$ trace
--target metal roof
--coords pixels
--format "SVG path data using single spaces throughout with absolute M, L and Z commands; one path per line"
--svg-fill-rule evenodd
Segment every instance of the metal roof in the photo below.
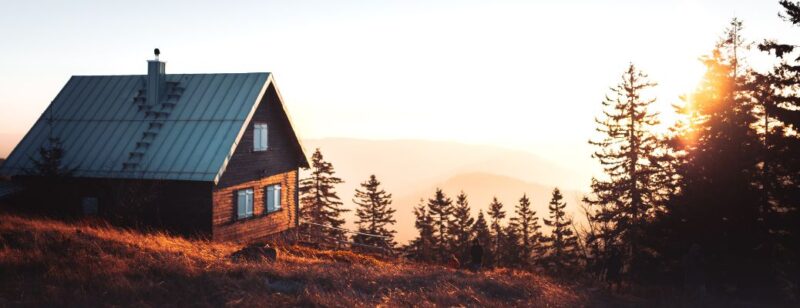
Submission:
M 235 74 L 166 74 L 167 90 L 159 103 L 148 105 L 139 102 L 145 91 L 146 75 L 104 76 L 73 76 L 0 168 L 0 174 L 13 175 L 22 174 L 33 167 L 31 157 L 37 157 L 38 148 L 45 145 L 50 135 L 59 138 L 65 150 L 63 162 L 65 167 L 74 169 L 74 176 L 85 177 L 210 181 L 218 181 L 247 123 L 272 80 L 270 73 L 239 73 Z

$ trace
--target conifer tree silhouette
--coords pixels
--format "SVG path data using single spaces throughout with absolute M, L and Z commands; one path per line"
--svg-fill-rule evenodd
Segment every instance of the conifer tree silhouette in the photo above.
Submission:
M 595 220 L 606 223 L 612 227 L 598 236 L 605 237 L 602 241 L 622 250 L 618 252 L 631 269 L 637 270 L 644 227 L 650 217 L 660 210 L 667 195 L 663 164 L 669 158 L 662 149 L 663 145 L 654 133 L 654 127 L 659 124 L 656 114 L 649 109 L 655 99 L 644 98 L 644 92 L 657 85 L 648 80 L 646 75 L 631 63 L 622 76 L 622 81 L 611 89 L 612 94 L 603 101 L 603 117 L 597 119 L 598 131 L 603 137 L 599 140 L 590 140 L 590 144 L 596 146 L 597 150 L 593 155 L 603 167 L 605 178 L 592 178 L 591 194 L 584 198 L 585 202 L 594 208 Z
M 418 231 L 418 236 L 410 243 L 409 247 L 415 259 L 422 261 L 433 261 L 434 257 L 435 242 L 433 220 L 424 201 L 420 200 L 419 204 L 414 208 L 415 222 L 415 227 Z
M 503 243 L 504 229 L 501 224 L 503 219 L 507 216 L 503 209 L 503 205 L 495 196 L 490 204 L 490 207 L 488 213 L 491 223 L 490 229 L 492 233 L 492 238 L 491 247 L 495 259 L 501 255 L 501 247 Z
M 561 272 L 575 268 L 577 259 L 577 238 L 572 229 L 572 219 L 568 217 L 565 212 L 566 204 L 559 189 L 555 188 L 548 206 L 550 219 L 544 218 L 544 224 L 552 229 L 549 235 L 544 239 L 548 244 L 548 251 L 545 262 L 549 267 L 557 272 Z
M 753 77 L 742 54 L 751 45 L 742 38 L 743 23 L 734 18 L 710 54 L 700 59 L 707 69 L 697 89 L 685 98 L 685 104 L 679 110 L 692 120 L 690 133 L 677 135 L 678 142 L 671 143 L 674 152 L 681 156 L 678 171 L 679 184 L 677 192 L 667 204 L 668 213 L 654 230 L 669 230 L 664 236 L 653 242 L 660 243 L 659 253 L 674 260 L 680 260 L 694 245 L 708 257 L 706 272 L 710 283 L 725 284 L 748 289 L 766 284 L 772 265 L 768 264 L 768 243 L 771 233 L 764 207 L 763 192 L 758 188 L 762 178 L 763 142 L 754 128 L 760 120 L 756 114 L 757 100 L 762 93 L 753 92 Z
M 520 240 L 519 251 L 519 257 L 522 267 L 527 267 L 535 263 L 542 255 L 541 242 L 542 236 L 538 219 L 536 212 L 532 210 L 529 198 L 524 194 L 520 199 L 515 208 L 515 217 L 512 217 L 510 226 L 513 225 Z
M 486 220 L 482 210 L 479 210 L 479 213 L 474 224 L 473 223 L 472 233 L 473 239 L 477 239 L 484 248 L 488 248 L 492 240 L 492 236 L 490 231 Z
M 387 247 L 391 248 L 395 246 L 394 238 L 395 230 L 391 230 L 387 227 L 397 222 L 394 218 L 394 214 L 396 210 L 390 207 L 392 202 L 392 195 L 380 188 L 380 184 L 375 175 L 371 175 L 368 180 L 360 184 L 361 189 L 356 188 L 355 197 L 353 201 L 358 207 L 356 211 L 358 230 L 359 234 L 353 235 L 353 241 L 356 243 L 378 247 Z M 367 236 L 363 234 L 372 234 L 386 237 L 385 239 Z
M 472 231 L 475 220 L 471 215 L 471 210 L 467 199 L 467 195 L 462 191 L 459 195 L 457 195 L 455 204 L 453 208 L 453 218 L 450 230 L 450 236 L 452 240 L 452 249 L 462 260 L 466 257 L 472 237 Z
M 428 213 L 432 220 L 432 224 L 435 232 L 434 243 L 438 259 L 443 262 L 448 260 L 450 249 L 449 245 L 451 241 L 448 230 L 451 226 L 453 220 L 452 215 L 453 211 L 452 200 L 445 195 L 438 187 L 433 198 L 428 200 Z
M 341 217 L 342 213 L 350 211 L 342 208 L 342 203 L 335 190 L 335 185 L 339 184 L 344 182 L 339 178 L 334 176 L 335 171 L 331 163 L 324 160 L 323 155 L 318 147 L 312 156 L 311 173 L 307 178 L 301 180 L 299 187 L 301 210 L 301 218 L 306 222 L 328 227 L 321 230 L 322 233 L 328 235 L 333 239 L 341 242 L 346 240 L 345 232 L 335 228 L 340 228 L 344 224 L 345 220 Z M 312 225 L 311 230 L 318 230 L 318 227 Z

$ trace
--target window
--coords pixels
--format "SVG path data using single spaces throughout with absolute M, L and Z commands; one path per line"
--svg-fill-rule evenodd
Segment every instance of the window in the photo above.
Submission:
M 266 151 L 268 144 L 268 129 L 266 123 L 256 123 L 254 126 L 254 151 Z
M 98 199 L 95 197 L 84 197 L 81 202 L 84 216 L 85 215 L 97 215 L 98 211 Z
M 253 216 L 253 189 L 244 189 L 236 191 L 237 201 L 237 219 L 241 219 L 246 218 Z
M 266 212 L 268 213 L 280 210 L 281 206 L 281 187 L 280 183 L 275 185 L 271 185 L 266 187 L 265 191 L 266 203 Z

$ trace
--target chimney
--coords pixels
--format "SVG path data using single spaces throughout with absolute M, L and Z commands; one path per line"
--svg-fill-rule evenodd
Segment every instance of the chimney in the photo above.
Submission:
M 155 60 L 148 60 L 147 93 L 146 102 L 150 105 L 158 104 L 160 98 L 164 91 L 166 81 L 165 74 L 165 62 L 159 61 L 160 50 L 157 47 L 154 51 L 155 56 Z

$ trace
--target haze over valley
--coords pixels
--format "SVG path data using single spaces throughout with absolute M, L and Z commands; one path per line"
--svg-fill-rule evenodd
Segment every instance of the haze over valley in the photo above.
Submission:
M 514 206 L 525 192 L 540 218 L 546 217 L 550 194 L 556 185 L 563 191 L 568 207 L 567 213 L 577 217 L 574 213 L 583 187 L 587 187 L 591 176 L 587 171 L 580 172 L 546 160 L 528 152 L 481 145 L 472 145 L 450 142 L 415 140 L 371 140 L 340 138 L 325 138 L 303 140 L 307 154 L 312 154 L 315 148 L 320 148 L 325 158 L 333 164 L 337 175 L 346 182 L 337 186 L 337 190 L 346 208 L 354 210 L 345 214 L 348 228 L 354 228 L 355 206 L 352 202 L 355 188 L 374 173 L 382 183 L 384 189 L 393 195 L 393 207 L 397 209 L 396 220 L 397 239 L 400 244 L 415 238 L 413 207 L 419 204 L 420 200 L 431 198 L 436 188 L 440 188 L 452 199 L 462 190 L 467 194 L 473 211 L 476 216 L 479 209 L 486 210 L 494 195 L 504 204 L 507 215 L 512 216 Z

